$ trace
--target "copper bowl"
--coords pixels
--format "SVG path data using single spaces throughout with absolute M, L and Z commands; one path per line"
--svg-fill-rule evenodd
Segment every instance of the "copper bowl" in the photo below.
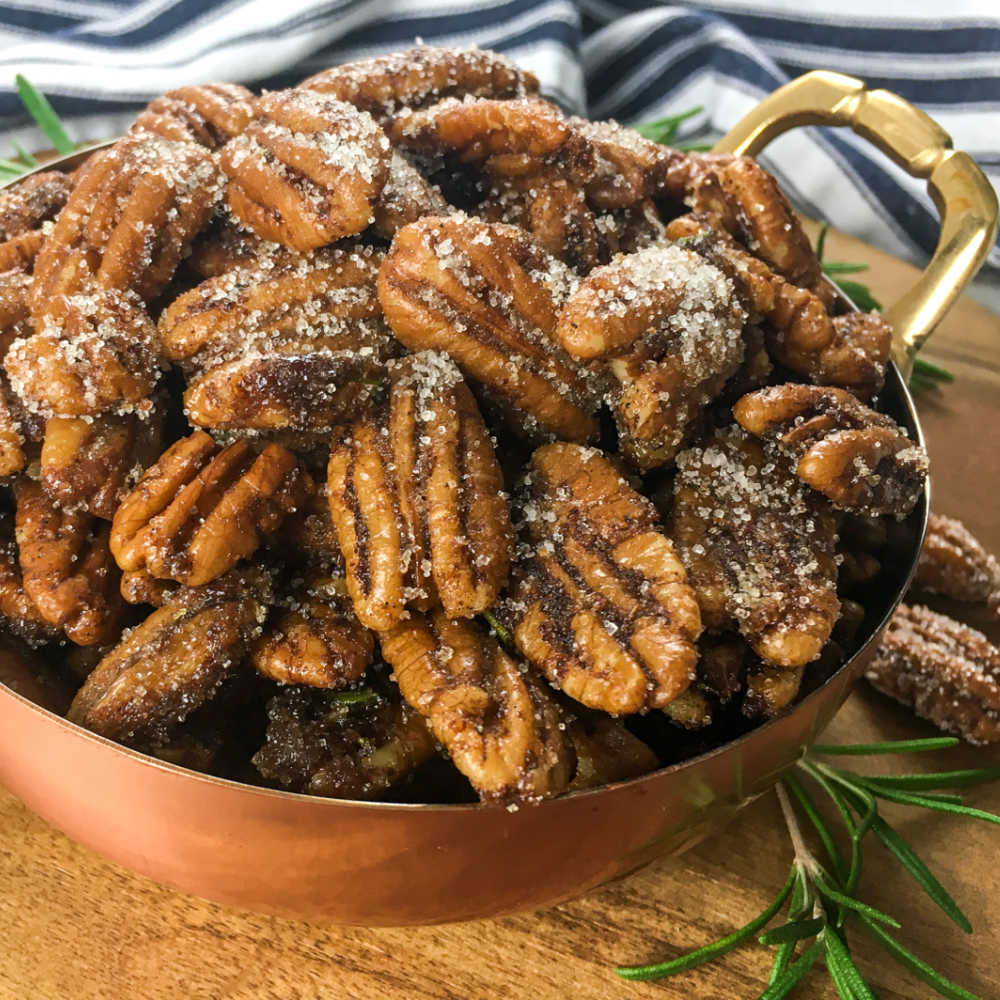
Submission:
M 898 547 L 871 599 L 859 643 L 845 663 L 780 717 L 726 744 L 640 778 L 510 811 L 483 805 L 407 805 L 331 800 L 273 791 L 199 774 L 134 752 L 77 727 L 36 703 L 44 694 L 20 673 L 16 657 L 0 655 L 0 703 L 0 780 L 37 813 L 73 838 L 114 860 L 163 883 L 219 902 L 347 924 L 390 925 L 446 922 L 547 907 L 585 892 L 661 856 L 678 854 L 721 827 L 739 808 L 768 789 L 831 720 L 869 659 L 879 635 L 908 585 L 921 546 L 929 506 L 926 492 L 913 514 L 900 525 Z M 920 428 L 904 379 L 914 351 L 981 263 L 996 234 L 996 198 L 980 172 L 926 116 L 887 93 L 866 91 L 860 81 L 834 74 L 813 72 L 777 91 L 746 118 L 717 148 L 724 151 L 754 153 L 785 128 L 804 123 L 848 124 L 875 141 L 912 172 L 928 178 L 942 211 L 942 238 L 934 259 L 915 290 L 889 312 L 897 328 L 897 366 L 892 366 L 879 405 L 920 440 Z M 84 153 L 52 165 L 71 167 Z

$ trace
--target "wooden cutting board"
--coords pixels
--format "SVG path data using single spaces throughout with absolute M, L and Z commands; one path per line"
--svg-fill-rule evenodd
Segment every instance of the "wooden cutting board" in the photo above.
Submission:
M 573 997 L 577 1000 L 660 997 L 741 1000 L 759 995 L 770 967 L 768 954 L 756 945 L 672 980 L 646 984 L 621 982 L 611 971 L 616 964 L 661 960 L 728 932 L 764 908 L 783 881 L 791 858 L 788 840 L 773 796 L 766 796 L 744 811 L 727 830 L 673 863 L 660 863 L 578 901 L 545 912 L 461 925 L 412 929 L 340 929 L 241 912 L 182 895 L 119 868 L 65 838 L 0 789 L 0 998 L 133 1000 L 260 1000 L 300 998 L 395 1000 Z M 873 842 L 866 848 L 865 898 L 902 920 L 901 940 L 950 977 L 983 997 L 1000 998 L 1000 973 L 996 961 L 1000 927 L 1000 831 L 997 827 L 893 809 L 886 811 L 967 911 L 977 932 L 969 938 L 947 921 L 886 852 Z M 925 355 L 957 374 L 957 383 L 920 402 L 932 460 L 935 507 L 960 517 L 995 550 L 1000 552 L 1000 434 L 1000 320 L 967 299 L 957 304 Z M 930 735 L 931 729 L 865 687 L 858 690 L 829 729 L 830 740 L 848 741 Z M 828 257 L 871 262 L 870 285 L 889 303 L 915 278 L 915 269 L 846 237 L 829 234 Z M 877 947 L 853 934 L 859 963 L 882 1000 L 912 1000 L 932 992 L 882 955 Z M 1000 753 L 963 750 L 931 759 L 899 761 L 899 767 L 961 767 L 1000 761 Z M 823 1000 L 837 996 L 822 971 L 814 971 L 796 995 Z M 1000 812 L 999 784 L 970 793 L 967 801 Z

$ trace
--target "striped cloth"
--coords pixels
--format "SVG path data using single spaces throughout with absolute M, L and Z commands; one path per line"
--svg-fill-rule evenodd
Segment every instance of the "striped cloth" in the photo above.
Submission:
M 407 46 L 419 37 L 428 43 L 496 48 L 537 74 L 547 95 L 572 112 L 636 123 L 700 106 L 705 109 L 685 123 L 682 140 L 720 136 L 766 93 L 809 68 L 825 68 L 849 73 L 894 91 L 930 112 L 1000 185 L 1000 0 L 881 0 L 843 0 L 821 5 L 815 0 L 719 0 L 686 7 L 600 0 L 423 0 L 181 0 L 0 0 L 0 125 L 6 135 L 29 148 L 39 142 L 13 91 L 13 75 L 20 71 L 49 96 L 77 140 L 117 135 L 145 101 L 169 88 L 196 82 L 226 80 L 267 87 L 286 86 L 323 67 Z M 939 221 L 924 188 L 847 130 L 807 129 L 786 136 L 763 157 L 801 210 L 917 263 L 926 259 L 936 242 Z M 994 248 L 988 267 L 1000 273 L 1000 249 Z M 12 153 L 10 143 L 0 143 L 0 156 Z

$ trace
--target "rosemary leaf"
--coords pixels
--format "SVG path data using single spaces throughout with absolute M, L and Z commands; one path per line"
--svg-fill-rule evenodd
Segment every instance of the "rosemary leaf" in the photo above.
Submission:
M 901 804 L 922 807 L 955 815 L 962 815 L 1000 825 L 1000 815 L 964 805 L 950 800 L 954 797 L 927 794 L 923 795 L 885 788 L 875 785 L 870 785 L 866 783 L 865 787 L 878 797 Z
M 869 265 L 865 263 L 861 263 L 837 261 L 821 261 L 822 270 L 828 275 L 831 276 L 838 274 L 860 273 L 869 270 Z
M 950 383 L 955 381 L 955 375 L 948 370 L 933 363 L 917 357 L 914 361 L 913 374 L 919 374 L 932 380 Z
M 956 737 L 936 737 L 934 738 L 839 745 L 817 744 L 812 747 L 810 753 L 828 756 L 867 756 L 916 752 L 934 751 L 956 747 L 962 742 Z
M 0 169 L 18 175 L 23 174 L 27 169 L 25 165 L 5 158 L 0 158 Z
M 689 152 L 710 152 L 713 148 L 713 144 L 704 142 L 687 142 L 676 144 L 676 148 L 682 151 Z
M 503 627 L 491 612 L 483 611 L 482 616 L 494 633 L 501 645 L 509 649 L 512 643 L 512 638 L 508 630 Z
M 808 938 L 814 937 L 821 932 L 828 922 L 822 916 L 814 918 L 792 921 L 765 932 L 757 938 L 760 943 L 768 946 L 795 942 Z
M 59 153 L 65 155 L 74 151 L 74 145 L 67 135 L 56 113 L 46 97 L 40 92 L 21 74 L 17 74 L 15 78 L 17 88 L 22 102 L 35 121 Z
M 968 918 L 955 901 L 905 839 L 891 826 L 879 817 L 873 825 L 873 832 L 894 855 L 924 890 L 934 903 L 958 926 L 967 933 L 972 933 L 972 925 Z
M 815 250 L 817 258 L 822 262 L 825 250 L 825 244 L 829 228 L 829 223 L 824 221 L 820 226 Z
M 846 945 L 839 935 L 830 929 L 822 936 L 826 947 L 827 964 L 838 990 L 852 1000 L 877 1000 L 868 986 L 854 962 Z
M 859 917 L 861 924 L 883 947 L 893 958 L 941 995 L 952 1000 L 980 1000 L 980 998 L 949 980 L 903 946 L 882 927 L 864 917 Z
M 39 166 L 37 159 L 23 148 L 20 144 L 15 141 L 11 141 L 19 157 L 29 168 L 33 168 Z
M 842 893 L 827 879 L 822 874 L 816 873 L 813 878 L 822 895 L 841 906 L 898 929 L 902 926 L 891 916 L 878 909 Z
M 866 775 L 865 780 L 869 782 L 877 782 L 880 786 L 914 791 L 966 787 L 990 782 L 1000 779 L 1000 767 L 992 767 L 932 773 L 895 775 Z
M 374 689 L 368 688 L 359 688 L 332 693 L 329 697 L 331 702 L 339 706 L 351 706 L 371 703 L 378 700 L 380 696 Z
M 833 278 L 835 283 L 857 308 L 863 311 L 880 310 L 882 306 L 879 300 L 875 297 L 867 286 L 859 282 L 847 279 Z
M 647 122 L 634 124 L 630 126 L 643 137 L 662 144 L 670 143 L 674 139 L 681 124 L 686 120 L 698 114 L 704 109 L 701 105 L 679 114 Z
M 815 963 L 824 947 L 822 941 L 817 941 L 809 948 L 777 978 L 773 980 L 757 1000 L 782 1000 L 789 995 Z
M 789 903 L 788 918 L 793 921 L 803 918 L 809 912 L 809 908 L 806 904 L 805 879 L 804 874 L 799 866 L 795 866 L 796 879 Z M 785 972 L 794 956 L 796 946 L 796 942 L 792 941 L 780 945 L 777 950 L 768 981 L 768 985 L 774 984 Z
M 796 876 L 794 865 L 788 878 L 778 895 L 769 907 L 743 927 L 736 931 L 707 945 L 667 962 L 640 966 L 617 967 L 615 973 L 626 980 L 647 980 L 663 978 L 708 962 L 729 951 L 753 936 L 773 919 L 782 907 L 792 891 Z

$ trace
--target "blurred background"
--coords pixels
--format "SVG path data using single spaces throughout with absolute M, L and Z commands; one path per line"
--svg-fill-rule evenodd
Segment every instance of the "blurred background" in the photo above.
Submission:
M 786 80 L 814 68 L 835 69 L 896 92 L 930 113 L 1000 186 L 1000 3 L 995 0 L 884 0 L 876 5 L 869 0 L 732 0 L 676 6 L 597 0 L 509 0 L 505 2 L 374 0 L 21 0 L 0 2 L 0 156 L 15 156 L 15 141 L 31 151 L 41 139 L 16 94 L 14 76 L 21 73 L 49 97 L 74 140 L 98 140 L 119 134 L 145 101 L 173 87 L 197 82 L 232 81 L 259 88 L 289 86 L 321 68 L 414 44 L 476 45 L 501 51 L 540 77 L 544 94 L 568 111 L 634 124 L 680 115 L 672 142 L 704 144 L 724 133 L 755 103 Z M 927 260 L 938 235 L 937 215 L 920 182 L 911 179 L 848 131 L 808 129 L 781 138 L 763 158 L 801 211 L 919 265 Z M 1000 251 L 996 247 L 972 294 L 1000 313 Z

